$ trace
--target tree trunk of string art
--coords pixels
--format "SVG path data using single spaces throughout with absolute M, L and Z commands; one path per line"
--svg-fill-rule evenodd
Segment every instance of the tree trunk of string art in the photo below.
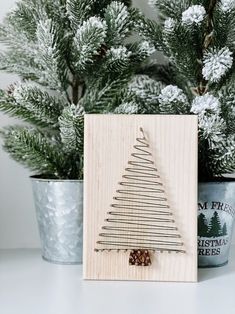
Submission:
M 129 264 L 137 266 L 151 266 L 151 257 L 150 252 L 168 252 L 185 253 L 184 246 L 173 215 L 173 212 L 168 204 L 164 187 L 161 181 L 159 173 L 155 165 L 148 140 L 142 128 L 140 128 L 141 136 L 137 138 L 134 147 L 134 151 L 131 155 L 131 159 L 125 169 L 125 173 L 122 177 L 122 181 L 118 183 L 119 187 L 116 191 L 116 195 L 113 198 L 114 202 L 110 206 L 105 222 L 96 245 L 95 251 L 99 252 L 116 250 L 119 251 L 130 251 Z

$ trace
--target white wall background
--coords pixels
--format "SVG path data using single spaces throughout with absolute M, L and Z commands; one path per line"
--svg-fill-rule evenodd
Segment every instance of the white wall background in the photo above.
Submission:
M 25 169 L 14 161 L 10 159 L 8 155 L 3 151 L 1 145 L 2 143 L 0 139 L 0 248 L 30 248 L 39 247 L 40 243 L 38 233 L 35 213 L 29 176 L 30 175 L 29 171 Z M 15 0 L 0 0 L 0 22 L 1 22 L 6 13 L 14 6 Z M 149 16 L 154 18 L 155 14 L 151 8 L 147 4 L 148 0 L 133 0 L 134 4 L 140 8 Z M 0 88 L 4 88 L 18 80 L 16 76 L 0 73 Z M 0 128 L 8 125 L 12 123 L 18 122 L 0 113 Z
M 10 159 L 0 146 L 0 248 L 8 248 L 39 247 L 39 240 L 34 209 L 30 183 L 29 178 L 29 172 L 23 168 L 14 161 Z M 14 4 L 15 0 L 0 0 L 0 21 L 1 23 L 4 16 Z M 17 77 L 10 75 L 0 73 L 0 88 L 4 88 L 11 83 L 16 81 Z M 7 117 L 0 113 L 0 128 L 16 121 Z M 0 139 L 0 145 L 2 144 Z

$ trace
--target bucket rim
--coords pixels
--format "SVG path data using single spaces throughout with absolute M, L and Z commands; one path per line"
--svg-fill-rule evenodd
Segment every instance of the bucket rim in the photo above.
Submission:
M 42 176 L 38 175 L 33 175 L 29 177 L 31 181 L 49 182 L 53 182 L 70 183 L 81 183 L 85 182 L 83 180 L 69 179 L 57 179 L 43 178 Z
M 197 182 L 200 184 L 218 184 L 231 183 L 235 183 L 235 177 L 217 177 L 219 178 L 215 178 L 207 181 L 208 180 L 202 181 L 204 180 Z

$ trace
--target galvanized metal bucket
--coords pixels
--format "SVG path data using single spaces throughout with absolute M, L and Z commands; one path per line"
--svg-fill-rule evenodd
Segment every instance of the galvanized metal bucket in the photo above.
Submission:
M 42 250 L 42 257 L 47 261 L 60 264 L 82 264 L 82 247 L 83 241 L 82 237 L 83 231 L 83 181 L 75 180 L 52 180 L 42 179 L 35 177 L 31 177 L 35 204 L 41 242 Z
M 198 215 L 198 263 L 199 267 L 218 267 L 227 264 L 232 240 L 233 229 L 235 214 L 235 180 L 229 180 L 222 181 L 199 183 L 199 192 Z

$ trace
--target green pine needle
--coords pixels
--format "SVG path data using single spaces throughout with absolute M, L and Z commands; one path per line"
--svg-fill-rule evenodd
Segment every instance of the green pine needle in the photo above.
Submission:
M 66 176 L 65 169 L 63 169 L 63 153 L 58 145 L 58 143 L 48 139 L 41 133 L 34 129 L 23 127 L 11 127 L 4 130 L 2 134 L 4 139 L 4 148 L 11 156 L 14 159 L 30 169 L 40 174 L 42 173 L 47 176 L 58 177 L 62 178 Z

